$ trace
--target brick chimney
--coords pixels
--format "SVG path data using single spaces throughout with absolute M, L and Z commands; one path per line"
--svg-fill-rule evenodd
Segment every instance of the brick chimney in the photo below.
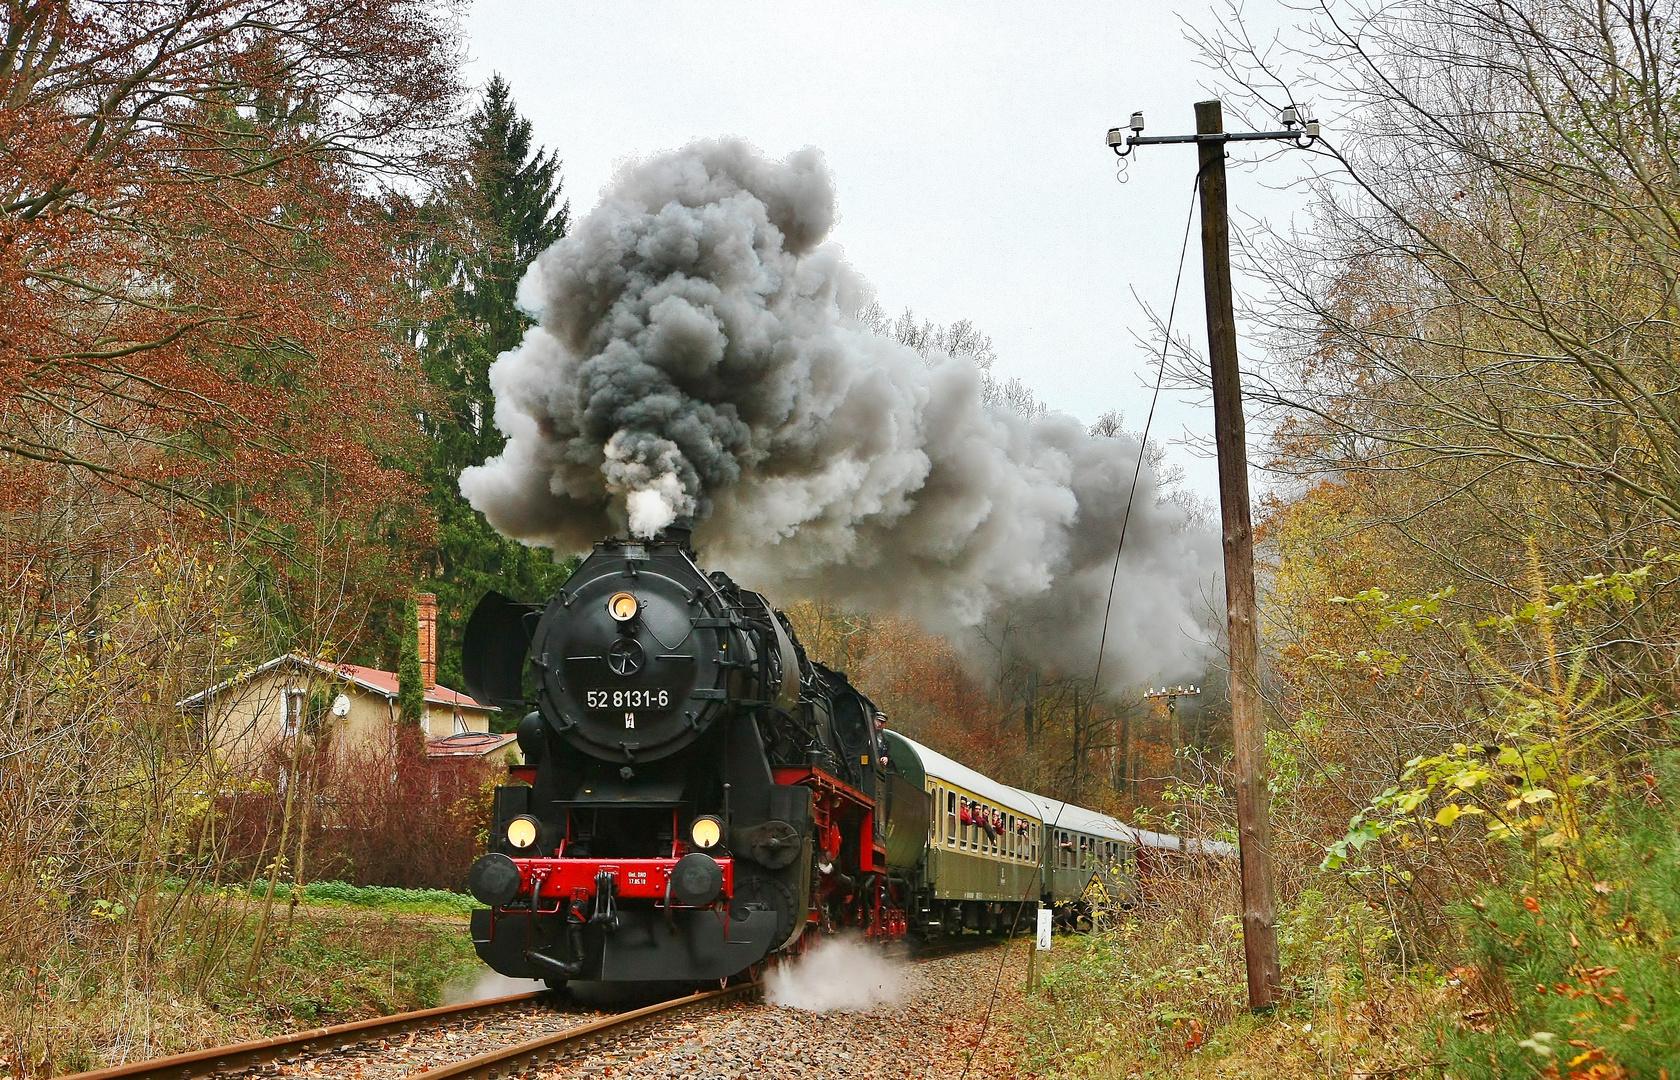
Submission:
M 418 649 L 423 687 L 428 691 L 437 684 L 437 597 L 430 593 L 421 593 L 416 596 L 418 643 Z

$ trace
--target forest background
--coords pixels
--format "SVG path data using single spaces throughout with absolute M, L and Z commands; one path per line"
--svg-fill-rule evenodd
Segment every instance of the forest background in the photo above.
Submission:
M 173 703 L 283 652 L 412 671 L 414 592 L 440 597 L 440 682 L 458 687 L 460 625 L 485 590 L 539 600 L 569 568 L 499 537 L 457 496 L 455 476 L 499 450 L 486 372 L 528 325 L 512 304 L 519 273 L 569 225 L 558 151 L 536 147 L 505 83 L 463 87 L 454 13 L 417 0 L 314 4 L 253 0 L 139 6 L 107 0 L 6 1 L 0 72 L 0 904 L 0 1055 L 11 1072 L 44 1074 L 213 1040 L 212 1011 L 282 1027 L 302 1017 L 262 1012 L 260 989 L 297 941 L 275 912 L 276 882 L 336 875 L 360 884 L 456 886 L 483 819 L 482 774 L 435 786 L 413 739 L 337 772 L 309 735 L 254 771 L 219 761 Z M 1271 336 L 1245 376 L 1274 479 L 1260 529 L 1275 842 L 1290 1000 L 1319 1023 L 1262 1029 L 1313 1069 L 1657 1076 L 1678 1044 L 1673 729 L 1680 426 L 1672 318 L 1680 286 L 1680 169 L 1675 150 L 1673 4 L 1423 0 L 1379 9 L 1331 4 L 1286 43 L 1257 48 L 1236 13 L 1203 31 L 1230 108 L 1265 114 L 1306 93 L 1334 115 L 1309 225 L 1291 236 L 1247 236 L 1241 254 L 1273 288 L 1248 315 Z M 850 672 L 903 730 L 996 777 L 1177 831 L 1233 836 L 1219 672 L 1171 714 L 1142 695 L 1093 700 L 1087 672 L 1035 668 L 1000 649 L 981 663 L 893 615 L 802 602 L 790 609 L 812 654 Z M 1159 889 L 1148 931 L 1124 916 L 1050 974 L 1033 1047 L 1046 1071 L 1124 1075 L 1249 1052 L 1228 876 L 1214 871 Z M 873 310 L 870 325 L 927 355 L 997 359 L 982 331 Z M 988 380 L 994 407 L 1039 412 L 1028 386 Z M 1170 374 L 1199 390 L 1196 350 L 1174 339 Z M 1124 434 L 1124 418 L 1109 413 L 1091 433 Z

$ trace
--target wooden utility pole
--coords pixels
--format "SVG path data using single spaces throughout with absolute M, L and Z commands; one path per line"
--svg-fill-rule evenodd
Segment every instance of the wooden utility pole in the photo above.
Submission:
M 1319 125 L 1291 105 L 1282 112 L 1282 131 L 1225 133 L 1219 100 L 1197 102 L 1195 136 L 1143 137 L 1143 113 L 1133 113 L 1128 129 L 1110 128 L 1106 143 L 1122 161 L 1139 145 L 1194 142 L 1198 148 L 1204 277 L 1227 598 L 1230 684 L 1242 885 L 1244 943 L 1250 1008 L 1259 1012 L 1275 1008 L 1281 992 L 1275 924 L 1275 881 L 1272 863 L 1264 715 L 1259 690 L 1258 627 L 1244 419 L 1238 366 L 1230 263 L 1225 156 L 1229 141 L 1278 140 L 1306 148 L 1319 138 Z
M 1158 690 L 1152 687 L 1145 695 L 1146 700 L 1165 700 L 1168 718 L 1169 740 L 1172 751 L 1172 770 L 1175 780 L 1180 776 L 1179 755 L 1182 740 L 1180 724 L 1177 715 L 1177 700 L 1179 696 L 1199 696 L 1202 691 L 1199 687 L 1176 686 L 1171 688 L 1162 687 Z
M 1278 1003 L 1280 972 L 1275 925 L 1275 886 L 1270 835 L 1264 712 L 1259 690 L 1258 628 L 1245 424 L 1238 367 L 1229 244 L 1225 140 L 1198 140 L 1203 263 L 1227 599 L 1230 697 L 1235 761 L 1248 996 L 1252 1010 L 1270 1009 Z M 1221 102 L 1214 100 L 1195 103 L 1197 136 L 1223 135 Z

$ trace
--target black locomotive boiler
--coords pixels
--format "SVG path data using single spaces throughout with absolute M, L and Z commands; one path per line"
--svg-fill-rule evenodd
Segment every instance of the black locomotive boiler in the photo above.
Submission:
M 684 529 L 674 528 L 649 541 L 602 540 L 545 607 L 516 604 L 492 592 L 478 605 L 466 629 L 462 657 L 466 686 L 475 698 L 525 712 L 516 734 L 525 759 L 521 783 L 497 787 L 489 851 L 471 867 L 470 888 L 483 907 L 471 919 L 476 951 L 497 972 L 560 984 L 572 979 L 620 982 L 720 980 L 752 969 L 774 953 L 800 948 L 809 935 L 850 926 L 874 938 L 903 935 L 910 865 L 893 865 L 882 813 L 896 793 L 919 836 L 928 830 L 928 796 L 891 772 L 878 711 L 844 676 L 807 658 L 784 615 L 722 574 L 697 567 Z M 914 862 L 920 846 L 893 845 Z

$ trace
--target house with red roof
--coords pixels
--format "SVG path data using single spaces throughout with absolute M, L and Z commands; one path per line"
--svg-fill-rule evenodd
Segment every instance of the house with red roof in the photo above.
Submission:
M 289 654 L 279 656 L 177 703 L 183 711 L 198 718 L 204 737 L 233 758 L 252 760 L 286 748 L 298 735 L 341 749 L 361 745 L 393 745 L 400 720 L 398 676 L 395 672 Z M 490 733 L 490 720 L 498 709 L 436 682 L 436 599 L 428 593 L 418 597 L 421 672 L 425 688 L 422 726 L 430 757 L 458 759 L 466 756 L 520 759 L 514 736 Z

